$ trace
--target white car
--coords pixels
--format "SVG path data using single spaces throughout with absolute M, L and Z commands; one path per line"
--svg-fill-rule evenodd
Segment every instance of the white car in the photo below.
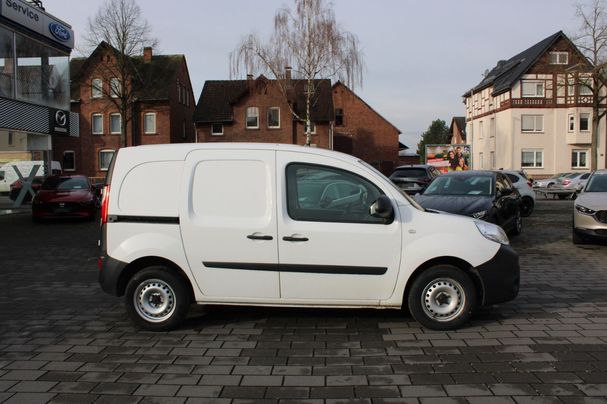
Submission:
M 499 226 L 469 217 L 426 211 L 374 168 L 352 156 L 332 151 L 308 147 L 274 144 L 214 143 L 127 147 L 120 149 L 112 160 L 103 194 L 100 240 L 99 279 L 104 292 L 125 297 L 126 310 L 137 325 L 152 330 L 165 330 L 177 326 L 187 313 L 191 302 L 202 304 L 358 308 L 408 308 L 416 320 L 430 329 L 450 329 L 465 324 L 475 306 L 499 303 L 515 298 L 519 288 L 518 254 L 509 245 L 508 238 Z
M 579 194 L 574 203 L 572 240 L 576 244 L 580 244 L 589 241 L 607 241 L 607 169 L 594 171 L 590 177 L 582 192 Z
M 514 186 L 519 192 L 521 196 L 521 215 L 525 217 L 530 216 L 533 211 L 535 204 L 535 191 L 533 190 L 532 183 L 528 178 L 524 171 L 508 170 L 500 170 L 509 177 Z

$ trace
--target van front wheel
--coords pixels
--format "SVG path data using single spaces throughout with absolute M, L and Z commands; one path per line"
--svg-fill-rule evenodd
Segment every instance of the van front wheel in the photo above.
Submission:
M 190 297 L 186 284 L 179 276 L 174 274 L 167 268 L 160 266 L 147 268 L 135 274 L 128 283 L 125 293 L 125 303 L 128 314 L 137 325 L 145 329 L 155 331 L 163 331 L 173 329 L 183 321 L 187 314 L 190 304 Z
M 461 269 L 448 265 L 437 265 L 426 270 L 416 278 L 411 287 L 408 297 L 408 307 L 413 317 L 424 327 L 435 330 L 448 330 L 457 328 L 469 320 L 470 316 L 476 305 L 476 297 L 474 284 L 468 276 Z

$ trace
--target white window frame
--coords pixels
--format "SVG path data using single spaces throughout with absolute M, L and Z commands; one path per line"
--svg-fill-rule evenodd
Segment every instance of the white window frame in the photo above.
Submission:
M 245 125 L 246 129 L 259 129 L 259 108 L 257 107 L 248 107 L 246 108 L 245 119 Z M 256 120 L 256 124 L 254 125 L 249 125 L 249 118 L 255 118 Z
M 573 150 L 572 151 L 572 156 L 571 167 L 574 168 L 588 168 L 588 160 L 589 154 L 587 149 L 575 149 Z M 580 161 L 580 157 L 582 154 L 585 155 L 585 165 L 580 165 L 579 163 Z
M 76 169 L 75 151 L 73 150 L 65 150 L 63 153 L 63 160 L 62 158 L 63 170 L 66 171 L 75 171 Z M 72 159 L 73 163 L 73 167 L 69 169 L 65 163 L 65 155 L 67 154 L 71 154 L 73 155 Z
M 589 113 L 580 113 L 579 116 L 579 131 L 582 132 L 589 132 L 591 127 L 591 114 Z M 582 120 L 584 117 L 587 121 L 587 129 L 582 129 Z
M 588 96 L 593 94 L 592 83 L 592 79 L 589 77 L 581 77 L 579 78 L 578 79 L 578 95 L 581 96 Z
M 532 80 L 521 80 L 521 96 L 525 98 L 543 98 L 545 93 L 545 85 L 544 81 Z M 525 92 L 526 85 L 533 85 L 533 92 Z M 541 92 L 537 90 L 541 88 Z
M 121 114 L 119 113 L 111 113 L 110 115 L 109 113 L 110 133 L 111 134 L 121 134 L 122 130 L 122 123 Z M 118 117 L 118 131 L 114 131 L 112 127 L 112 119 L 116 117 Z
M 536 114 L 522 114 L 521 117 L 521 133 L 544 133 L 544 116 Z M 525 129 L 524 124 L 525 118 L 529 118 L 533 120 L 533 128 L 529 129 Z
M 564 51 L 552 51 L 554 52 L 549 52 L 549 64 L 554 65 L 567 65 L 568 63 L 568 52 Z
M 271 129 L 279 129 L 281 126 L 280 112 L 280 108 L 278 107 L 269 107 L 267 113 L 267 120 L 268 128 Z M 270 123 L 270 114 L 272 110 L 276 110 L 278 114 L 278 125 L 274 126 L 271 126 Z
M 575 131 L 575 123 L 576 119 L 575 118 L 575 114 L 568 114 L 568 125 L 567 123 L 568 128 L 568 132 L 571 133 Z
M 211 126 L 211 135 L 214 136 L 223 136 L 224 134 L 224 127 L 222 123 L 212 123 Z M 214 127 L 215 125 L 219 125 L 221 128 L 221 132 L 218 132 L 214 131 Z
M 144 134 L 157 134 L 157 130 L 156 113 L 154 112 L 148 112 L 143 114 L 143 124 Z M 146 123 L 147 121 L 147 117 L 152 117 L 153 119 L 153 130 L 151 130 L 147 127 Z
M 114 77 L 110 79 L 110 94 L 111 98 L 119 98 L 121 95 L 121 82 L 119 78 Z
M 102 162 L 101 155 L 105 153 L 112 153 L 112 159 L 115 154 L 115 150 L 113 149 L 103 149 L 98 151 L 98 161 L 99 171 L 108 171 L 109 167 L 111 163 L 111 158 L 110 161 L 107 165 L 107 167 L 102 166 Z
M 569 78 L 568 80 L 567 87 L 567 95 L 570 96 L 574 96 L 575 94 L 575 81 L 573 78 Z
M 521 167 L 524 168 L 543 168 L 543 160 L 544 162 L 543 155 L 543 149 L 522 149 L 521 152 Z M 524 165 L 524 161 L 523 156 L 524 153 L 533 153 L 533 161 L 532 165 Z M 538 154 L 540 157 L 540 161 L 539 165 L 537 162 L 538 158 Z
M 103 113 L 93 113 L 91 116 L 91 133 L 94 135 L 103 135 L 104 131 Z M 100 126 L 100 131 L 95 131 L 95 125 L 94 123 L 97 116 L 100 120 L 101 125 Z
M 93 78 L 91 82 L 91 98 L 102 98 L 103 96 L 103 80 L 99 78 Z

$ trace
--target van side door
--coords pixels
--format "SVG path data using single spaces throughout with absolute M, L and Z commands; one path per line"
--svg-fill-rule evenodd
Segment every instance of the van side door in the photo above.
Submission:
M 180 203 L 180 224 L 184 248 L 191 270 L 202 293 L 209 297 L 232 302 L 255 302 L 254 298 L 265 299 L 279 297 L 279 287 L 275 174 L 275 150 L 210 150 L 194 150 L 186 157 L 182 187 L 183 199 Z
M 339 164 L 339 160 L 305 153 L 279 151 L 277 155 L 277 174 L 279 182 L 279 210 L 278 232 L 281 297 L 284 303 L 291 301 L 295 304 L 376 305 L 382 300 L 390 297 L 394 290 L 401 260 L 401 227 L 394 201 L 395 219 L 388 220 L 373 216 L 369 212 L 370 205 L 381 195 L 389 193 L 367 177 L 368 172 L 350 163 Z

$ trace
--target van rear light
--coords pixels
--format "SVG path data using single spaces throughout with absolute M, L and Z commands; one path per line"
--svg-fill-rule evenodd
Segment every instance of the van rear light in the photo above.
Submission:
M 109 197 L 110 191 L 110 185 L 105 185 L 103 189 L 102 195 L 101 212 L 101 225 L 103 225 L 107 223 L 108 215 Z

